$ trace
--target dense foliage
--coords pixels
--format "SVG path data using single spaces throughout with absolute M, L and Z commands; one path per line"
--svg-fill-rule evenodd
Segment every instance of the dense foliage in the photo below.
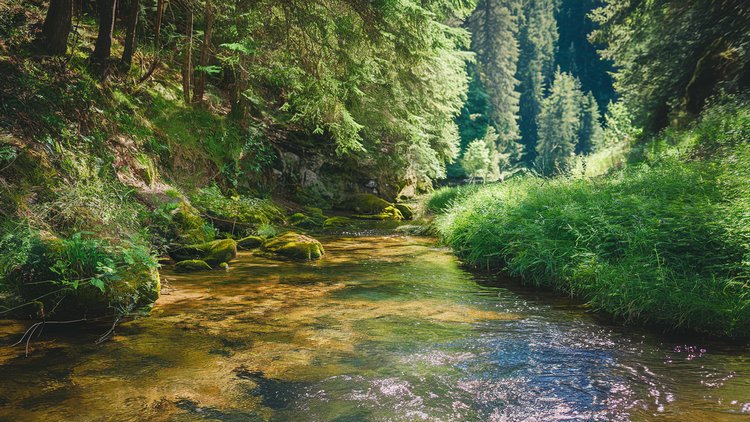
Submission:
M 593 13 L 594 20 L 600 27 L 593 35 L 593 39 L 605 44 L 602 55 L 613 61 L 616 67 L 615 85 L 640 123 L 650 130 L 665 128 L 672 120 L 681 120 L 680 113 L 685 112 L 695 115 L 703 109 L 708 98 L 715 93 L 734 91 L 748 86 L 750 82 L 750 11 L 745 0 L 695 1 L 669 0 L 606 0 L 605 5 Z

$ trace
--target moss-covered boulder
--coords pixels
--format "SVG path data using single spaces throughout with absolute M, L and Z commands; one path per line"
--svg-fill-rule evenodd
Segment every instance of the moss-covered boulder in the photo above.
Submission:
M 382 214 L 386 209 L 392 205 L 392 204 L 377 196 L 372 194 L 356 194 L 345 204 L 350 209 L 359 214 Z
M 264 240 L 262 237 L 256 236 L 248 236 L 241 239 L 237 240 L 237 245 L 238 249 L 243 250 L 250 250 L 258 248 L 263 244 Z
M 394 206 L 389 205 L 381 212 L 377 214 L 358 214 L 352 216 L 355 218 L 369 220 L 403 220 L 404 218 L 400 211 Z
M 235 258 L 237 254 L 237 242 L 232 239 L 223 239 L 205 243 L 192 245 L 179 246 L 169 251 L 170 257 L 176 261 L 195 260 L 202 260 L 212 266 L 217 266 L 223 262 L 228 262 Z
M 305 229 L 313 229 L 321 227 L 323 224 L 324 220 L 313 218 L 302 213 L 295 213 L 289 217 L 289 221 L 291 225 Z
M 337 216 L 335 217 L 331 217 L 326 219 L 324 223 L 324 228 L 331 229 L 346 228 L 354 225 L 356 223 L 351 218 L 345 217 Z
M 176 272 L 180 272 L 184 273 L 201 271 L 212 270 L 212 267 L 206 262 L 202 260 L 187 260 L 176 263 L 174 268 Z
M 113 245 L 105 241 L 76 235 L 68 239 L 46 236 L 34 239 L 26 262 L 6 275 L 5 284 L 24 302 L 29 302 L 28 306 L 19 309 L 18 316 L 40 317 L 51 320 L 87 318 L 135 313 L 148 311 L 159 296 L 161 285 L 156 262 L 144 245 Z
M 394 206 L 401 214 L 404 220 L 410 220 L 413 218 L 414 214 L 412 209 L 408 206 L 404 204 L 394 204 Z
M 288 232 L 268 240 L 263 246 L 262 250 L 269 253 L 292 259 L 310 261 L 320 259 L 325 254 L 324 249 L 319 241 L 311 237 L 292 232 Z

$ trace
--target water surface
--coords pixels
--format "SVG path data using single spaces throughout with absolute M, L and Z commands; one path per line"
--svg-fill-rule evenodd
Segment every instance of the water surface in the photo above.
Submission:
M 365 235 L 322 238 L 328 254 L 324 260 L 313 264 L 278 261 L 242 252 L 229 271 L 180 275 L 164 270 L 165 292 L 150 316 L 121 324 L 111 342 L 92 344 L 105 327 L 91 327 L 82 335 L 49 326 L 31 345 L 31 355 L 26 358 L 22 347 L 0 348 L 0 420 L 179 420 L 289 420 L 294 421 L 431 420 L 746 420 L 750 418 L 750 350 L 747 346 L 717 343 L 699 337 L 675 339 L 646 331 L 617 327 L 593 318 L 580 305 L 544 293 L 524 291 L 511 283 L 473 276 L 461 268 L 451 253 L 425 238 Z M 21 322 L 1 321 L 0 338 L 4 345 L 15 342 L 26 327 Z

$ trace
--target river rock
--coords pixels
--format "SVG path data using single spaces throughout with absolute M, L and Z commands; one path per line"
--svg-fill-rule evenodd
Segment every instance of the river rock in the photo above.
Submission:
M 258 236 L 247 236 L 237 241 L 237 245 L 238 249 L 245 250 L 249 250 L 258 248 L 263 245 L 264 239 Z
M 325 253 L 323 247 L 319 241 L 311 237 L 292 232 L 288 232 L 271 239 L 264 244 L 262 249 L 266 252 L 292 259 L 310 261 L 320 259 Z
M 336 216 L 332 217 L 326 219 L 324 223 L 324 227 L 328 229 L 339 228 L 343 228 L 351 226 L 355 223 L 353 220 L 347 217 Z
M 195 260 L 202 260 L 212 266 L 217 266 L 221 263 L 230 261 L 236 257 L 237 253 L 237 242 L 232 239 L 224 239 L 193 245 L 179 246 L 169 252 L 170 257 L 176 261 Z
M 206 262 L 202 260 L 185 260 L 177 263 L 174 267 L 176 272 L 194 272 L 201 271 L 212 270 L 212 267 Z

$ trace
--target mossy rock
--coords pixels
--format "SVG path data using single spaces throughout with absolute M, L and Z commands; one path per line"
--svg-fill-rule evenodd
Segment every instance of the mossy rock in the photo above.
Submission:
M 176 263 L 174 268 L 176 272 L 180 272 L 184 273 L 201 271 L 212 270 L 212 267 L 206 262 L 202 260 L 187 260 Z
M 322 227 L 324 221 L 324 217 L 319 219 L 311 217 L 301 213 L 295 213 L 289 217 L 289 221 L 291 225 L 305 229 L 313 229 Z
M 325 253 L 323 247 L 319 241 L 313 238 L 293 232 L 288 232 L 268 240 L 264 245 L 262 249 L 266 252 L 297 260 L 305 260 L 310 261 L 322 258 Z
M 326 218 L 321 208 L 306 206 L 308 207 L 304 207 L 304 210 L 307 215 L 312 218 L 324 220 Z
M 350 209 L 360 214 L 382 214 L 386 209 L 392 205 L 392 204 L 377 196 L 372 194 L 357 194 L 350 199 L 346 204 Z
M 216 266 L 223 262 L 228 262 L 235 258 L 237 254 L 237 242 L 232 239 L 225 239 L 193 245 L 188 245 L 177 247 L 169 252 L 170 257 L 176 261 L 195 260 L 202 260 L 212 266 Z
M 353 215 L 354 218 L 368 220 L 376 220 L 380 221 L 385 220 L 403 220 L 404 218 L 400 211 L 394 206 L 389 206 L 384 209 L 383 212 L 376 214 L 361 214 Z
M 354 220 L 350 218 L 346 217 L 337 216 L 335 217 L 331 217 L 326 219 L 324 223 L 324 228 L 342 228 L 349 227 L 355 224 Z
M 413 218 L 414 214 L 412 209 L 408 206 L 404 204 L 394 204 L 394 206 L 401 214 L 404 220 L 410 220 Z
M 258 248 L 263 245 L 264 239 L 258 236 L 247 236 L 237 241 L 237 245 L 238 249 L 245 250 L 249 250 Z
M 19 309 L 16 315 L 20 317 L 42 317 L 51 320 L 89 318 L 114 315 L 123 310 L 132 313 L 149 311 L 155 301 L 159 298 L 161 285 L 155 261 L 152 267 L 141 264 L 133 264 L 126 268 L 118 268 L 115 277 L 95 279 L 102 283 L 101 289 L 87 277 L 76 286 L 60 284 L 60 275 L 50 269 L 64 262 L 74 267 L 91 267 L 99 264 L 80 260 L 73 262 L 68 261 L 74 255 L 61 239 L 51 236 L 34 240 L 26 263 L 16 268 L 6 276 L 5 283 L 23 302 L 31 302 L 30 306 Z M 118 258 L 111 249 L 106 249 L 102 246 L 97 246 L 102 257 L 108 255 L 112 259 Z M 89 270 L 93 275 L 97 270 Z
M 174 238 L 181 243 L 191 244 L 204 243 L 213 240 L 213 231 L 208 229 L 206 221 L 202 218 L 197 210 L 188 203 L 184 201 L 172 212 L 172 230 Z

